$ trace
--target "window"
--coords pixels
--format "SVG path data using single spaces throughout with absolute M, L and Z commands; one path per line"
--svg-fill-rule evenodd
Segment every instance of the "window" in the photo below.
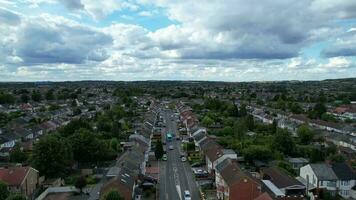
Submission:
M 348 180 L 344 181 L 341 181 L 341 185 L 344 186 L 348 186 L 350 184 Z
M 327 181 L 327 186 L 330 187 L 336 187 L 336 182 L 334 181 Z

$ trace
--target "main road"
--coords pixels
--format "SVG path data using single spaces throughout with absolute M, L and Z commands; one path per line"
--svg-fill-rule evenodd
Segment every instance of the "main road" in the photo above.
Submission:
M 184 191 L 189 189 L 191 196 L 191 200 L 199 200 L 200 198 L 199 191 L 196 184 L 195 180 L 193 176 L 191 167 L 188 161 L 184 162 L 181 161 L 180 155 L 182 151 L 181 146 L 181 140 L 176 140 L 174 136 L 171 142 L 166 141 L 166 148 L 168 160 L 166 161 L 160 161 L 160 175 L 159 200 L 184 200 Z M 163 133 L 162 140 L 165 140 L 165 136 L 167 132 L 172 133 L 175 137 L 179 135 L 177 128 L 176 119 L 172 110 L 162 110 L 161 114 L 166 122 L 166 129 Z M 173 145 L 173 150 L 169 150 L 169 145 Z

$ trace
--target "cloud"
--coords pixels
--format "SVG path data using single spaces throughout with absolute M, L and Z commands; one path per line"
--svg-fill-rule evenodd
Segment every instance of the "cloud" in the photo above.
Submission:
M 137 10 L 138 6 L 135 4 L 129 1 L 119 0 L 105 0 L 101 1 L 93 0 L 57 0 L 58 2 L 63 4 L 68 9 L 73 11 L 82 10 L 86 12 L 91 15 L 94 19 L 99 20 L 104 18 L 108 15 L 111 14 L 116 11 L 120 11 L 124 9 L 133 10 Z
M 1 22 L 6 24 L 9 25 L 19 25 L 17 24 L 21 23 L 21 19 L 19 15 L 14 12 L 7 9 L 3 8 L 0 7 L 0 20 Z
M 347 56 L 356 56 L 356 30 L 355 30 L 351 28 L 350 30 L 339 36 L 335 39 L 332 44 L 322 51 L 322 55 L 326 57 L 330 57 Z
M 65 19 L 47 15 L 41 15 L 43 16 L 27 19 L 25 23 L 18 29 L 17 36 L 17 40 L 14 49 L 16 56 L 20 57 L 25 64 L 52 63 L 83 63 L 87 61 L 103 61 L 108 57 L 106 52 L 105 47 L 110 46 L 112 42 L 112 38 L 108 35 L 100 31 Z

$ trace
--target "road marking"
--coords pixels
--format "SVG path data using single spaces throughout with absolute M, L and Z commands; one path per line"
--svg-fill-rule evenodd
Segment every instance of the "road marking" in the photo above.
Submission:
M 179 185 L 176 185 L 176 188 L 180 199 L 182 199 L 181 188 Z

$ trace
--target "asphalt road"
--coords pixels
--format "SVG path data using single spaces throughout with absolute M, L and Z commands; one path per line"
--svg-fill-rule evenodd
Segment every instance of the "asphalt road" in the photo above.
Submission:
M 191 194 L 192 200 L 199 200 L 200 198 L 199 191 L 196 184 L 195 180 L 193 176 L 191 167 L 188 162 L 182 162 L 180 156 L 181 148 L 181 144 L 180 140 L 178 141 L 174 138 L 172 142 L 167 142 L 166 146 L 168 161 L 160 161 L 160 179 L 159 200 L 183 200 L 184 196 L 183 194 L 185 190 L 189 190 Z M 168 132 L 176 136 L 177 136 L 178 132 L 176 123 L 174 117 L 172 117 L 174 111 L 168 110 L 162 111 L 163 116 L 166 121 L 166 129 L 162 138 L 165 139 L 165 134 Z M 174 146 L 174 150 L 169 150 L 169 144 Z

